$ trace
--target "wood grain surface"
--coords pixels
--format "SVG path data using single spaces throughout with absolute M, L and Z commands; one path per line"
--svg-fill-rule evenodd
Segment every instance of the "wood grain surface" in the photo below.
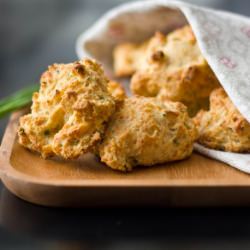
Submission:
M 139 167 L 132 172 L 127 174 L 114 171 L 99 162 L 95 156 L 88 154 L 77 160 L 71 161 L 67 161 L 57 158 L 46 160 L 42 159 L 39 155 L 24 148 L 17 143 L 16 133 L 19 117 L 28 110 L 24 110 L 13 114 L 7 127 L 0 150 L 0 168 L 1 178 L 6 187 L 13 193 L 23 199 L 38 204 L 50 206 L 118 206 L 145 205 L 176 206 L 217 206 L 228 205 L 232 206 L 245 205 L 250 205 L 250 176 L 217 161 L 212 160 L 195 153 L 188 159 L 183 161 L 156 166 L 148 168 Z

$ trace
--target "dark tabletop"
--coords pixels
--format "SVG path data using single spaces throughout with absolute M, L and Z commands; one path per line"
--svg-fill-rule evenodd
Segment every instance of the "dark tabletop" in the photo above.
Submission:
M 98 208 L 78 209 L 46 208 L 33 205 L 25 202 L 15 197 L 3 187 L 0 199 L 0 249 L 65 249 L 69 250 L 74 249 L 102 249 L 106 250 L 134 249 L 138 250 L 179 249 L 191 250 L 202 249 L 234 250 L 239 249 L 249 249 L 250 245 L 250 218 L 249 209 L 245 208 L 239 209 L 226 208 L 214 209 L 205 208 L 201 209 L 186 209 L 148 208 L 139 207 L 135 208 Z
M 250 209 L 246 208 L 207 208 L 199 209 L 135 208 L 111 208 L 65 209 L 40 207 L 25 202 L 13 196 L 0 183 L 0 249 L 130 249 L 228 249 L 250 249 Z M 78 35 L 83 31 L 108 9 L 123 2 L 122 0 L 0 0 L 0 98 L 5 96 L 22 87 L 39 81 L 39 77 L 49 64 L 56 62 L 69 62 L 77 59 L 75 51 L 75 41 Z M 216 8 L 222 8 L 250 16 L 250 2 L 245 0 L 195 0 L 190 2 L 206 5 Z M 0 138 L 1 138 L 8 118 L 0 120 Z

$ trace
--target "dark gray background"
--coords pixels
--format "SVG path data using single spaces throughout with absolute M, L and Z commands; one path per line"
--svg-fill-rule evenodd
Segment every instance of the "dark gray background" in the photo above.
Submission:
M 83 209 L 79 210 L 51 209 L 33 206 L 16 198 L 0 185 L 0 249 L 144 249 L 233 249 L 250 249 L 250 214 L 248 209 L 157 209 L 133 208 L 121 209 Z M 5 96 L 22 87 L 39 81 L 39 77 L 49 64 L 56 62 L 69 62 L 76 59 L 75 48 L 75 41 L 78 35 L 83 31 L 107 10 L 123 2 L 122 0 L 0 0 L 0 98 Z M 250 1 L 244 0 L 197 0 L 192 2 L 217 8 L 222 8 L 250 16 Z M 6 123 L 7 118 L 0 121 L 0 139 Z

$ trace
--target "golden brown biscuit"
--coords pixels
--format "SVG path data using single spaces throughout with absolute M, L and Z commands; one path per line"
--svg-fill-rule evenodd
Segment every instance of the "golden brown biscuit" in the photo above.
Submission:
M 215 149 L 226 151 L 237 152 L 250 152 L 250 125 L 247 120 L 243 117 L 235 107 L 223 89 L 220 88 L 213 91 L 210 97 L 210 110 L 208 111 L 201 110 L 194 119 L 194 121 L 197 126 L 199 133 L 199 137 L 198 142 L 203 145 L 210 148 Z
M 102 162 L 106 163 L 111 168 L 122 171 L 131 171 L 134 166 L 141 165 L 150 166 L 156 164 L 183 159 L 187 157 L 192 153 L 194 140 L 196 139 L 197 133 L 196 129 L 192 121 L 187 114 L 186 108 L 182 103 L 167 102 L 164 104 L 154 98 L 136 97 L 126 98 L 120 105 L 118 109 L 112 117 L 107 128 L 103 141 L 99 147 L 99 154 Z
M 109 93 L 107 87 L 109 81 L 104 75 L 102 68 L 95 61 L 89 60 L 83 60 L 78 62 L 67 64 L 54 64 L 42 75 L 40 91 L 34 94 L 31 114 L 26 115 L 20 119 L 19 136 L 19 142 L 24 146 L 30 149 L 41 153 L 43 157 L 57 155 L 67 159 L 75 158 L 86 152 L 91 151 L 94 146 L 101 140 L 101 136 L 104 131 L 105 124 L 108 120 L 115 110 L 115 100 Z
M 109 93 L 116 99 L 114 100 L 120 101 L 124 100 L 126 97 L 126 93 L 124 89 L 120 83 L 113 81 L 109 81 L 108 86 L 108 88 L 107 86 Z
M 158 33 L 151 39 L 147 47 L 146 58 L 139 66 L 131 81 L 131 89 L 134 94 L 145 96 L 157 96 L 161 100 L 166 100 L 179 101 L 183 103 L 188 107 L 188 111 L 191 116 L 194 116 L 201 108 L 208 109 L 209 96 L 212 90 L 220 86 L 218 80 L 202 55 L 199 48 L 195 37 L 190 26 L 186 26 L 175 31 L 166 36 Z
M 116 46 L 113 52 L 114 64 L 114 70 L 115 76 L 119 77 L 130 76 L 139 68 L 140 62 L 144 60 L 144 54 L 147 48 L 147 46 L 148 42 L 145 42 L 141 44 L 128 43 L 124 43 Z

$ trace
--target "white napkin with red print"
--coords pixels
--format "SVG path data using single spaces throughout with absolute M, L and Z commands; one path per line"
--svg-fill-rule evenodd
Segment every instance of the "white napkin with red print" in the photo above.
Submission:
M 188 23 L 192 26 L 202 53 L 220 81 L 222 85 L 234 104 L 245 118 L 250 122 L 250 18 L 227 12 L 204 8 L 178 1 L 158 0 L 152 1 L 142 1 L 124 4 L 117 7 L 111 10 L 101 18 L 78 38 L 76 45 L 77 54 L 79 58 L 89 57 L 94 58 L 101 62 L 104 66 L 108 73 L 112 73 L 112 51 L 115 45 L 125 41 L 136 42 L 141 42 L 153 35 L 156 31 L 169 32 Z M 250 154 L 239 154 L 219 151 L 208 149 L 200 145 L 196 145 L 195 149 L 202 154 L 226 163 L 244 172 L 250 173 Z

